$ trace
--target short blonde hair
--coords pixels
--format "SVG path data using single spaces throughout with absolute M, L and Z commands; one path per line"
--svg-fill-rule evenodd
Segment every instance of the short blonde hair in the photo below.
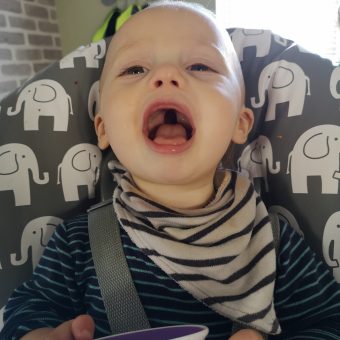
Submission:
M 159 7 L 165 7 L 169 6 L 169 7 L 181 9 L 184 8 L 194 10 L 210 17 L 214 20 L 216 20 L 216 14 L 204 6 L 198 3 L 193 2 L 189 2 L 181 0 L 153 0 L 146 9 L 150 8 Z

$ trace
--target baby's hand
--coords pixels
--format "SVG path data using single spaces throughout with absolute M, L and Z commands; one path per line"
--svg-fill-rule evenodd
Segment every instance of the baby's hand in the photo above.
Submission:
M 234 334 L 228 339 L 231 340 L 264 340 L 264 337 L 258 331 L 251 329 L 242 329 Z
M 37 340 L 37 339 L 48 340 L 92 340 L 94 335 L 95 325 L 93 319 L 88 315 L 80 315 L 74 319 L 64 322 L 54 329 L 46 328 L 38 329 L 28 333 L 21 340 L 30 340 L 28 339 Z

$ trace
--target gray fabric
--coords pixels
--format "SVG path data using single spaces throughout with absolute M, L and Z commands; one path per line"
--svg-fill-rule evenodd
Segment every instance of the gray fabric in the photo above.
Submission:
M 278 215 L 274 213 L 269 213 L 269 216 L 271 220 L 273 235 L 274 243 L 275 245 L 276 255 L 278 258 L 280 243 L 280 223 Z
M 136 290 L 128 267 L 122 246 L 118 222 L 112 207 L 112 200 L 93 206 L 88 210 L 89 216 L 89 234 L 91 249 L 93 255 L 93 259 L 104 304 L 112 333 L 115 334 L 149 328 L 150 326 Z

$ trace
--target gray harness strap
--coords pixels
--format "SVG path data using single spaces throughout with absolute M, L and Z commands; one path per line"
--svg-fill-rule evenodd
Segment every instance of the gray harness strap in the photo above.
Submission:
M 279 256 L 280 240 L 280 223 L 279 218 L 277 214 L 272 212 L 269 212 L 270 222 L 271 220 L 273 235 L 275 247 L 276 255 L 277 258 Z
M 116 334 L 131 331 L 150 328 L 148 320 L 133 282 L 130 271 L 127 264 L 121 241 L 119 222 L 118 222 L 112 206 L 112 199 L 91 207 L 88 211 L 89 236 L 94 264 L 105 308 L 110 325 L 112 334 Z

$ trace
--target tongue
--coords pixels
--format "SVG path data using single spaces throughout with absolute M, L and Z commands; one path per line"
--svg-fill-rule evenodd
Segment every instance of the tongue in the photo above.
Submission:
M 162 124 L 158 129 L 156 133 L 156 135 L 153 141 L 157 144 L 166 145 L 179 145 L 183 144 L 187 141 L 186 136 L 186 131 L 184 127 L 180 124 Z

